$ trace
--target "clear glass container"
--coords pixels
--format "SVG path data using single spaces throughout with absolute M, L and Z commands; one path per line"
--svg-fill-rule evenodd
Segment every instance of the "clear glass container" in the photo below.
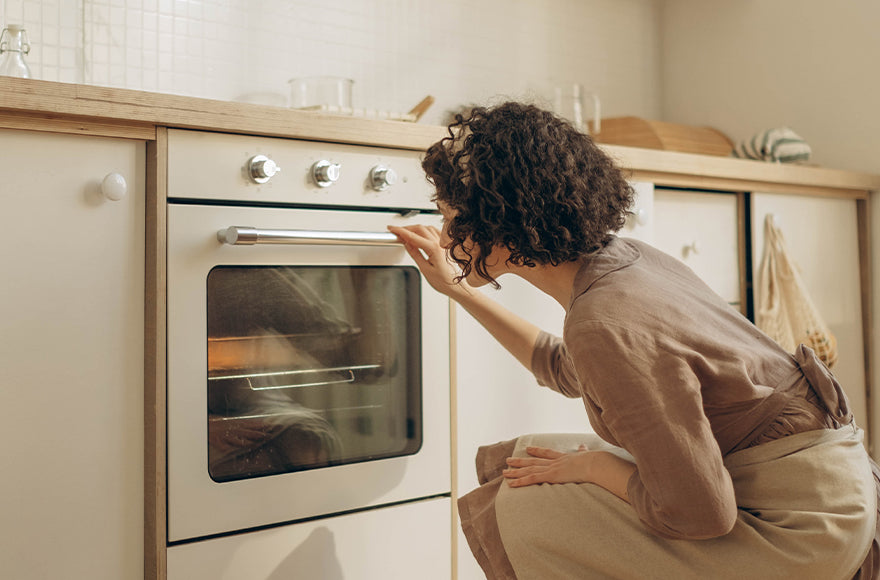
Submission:
M 25 61 L 24 56 L 29 53 L 30 47 L 25 29 L 19 25 L 10 24 L 0 34 L 0 75 L 24 78 L 30 78 L 30 69 Z
M 346 78 L 331 76 L 296 78 L 289 80 L 290 92 L 290 107 L 297 109 L 324 109 L 337 112 L 345 112 L 352 108 L 352 94 L 353 80 Z

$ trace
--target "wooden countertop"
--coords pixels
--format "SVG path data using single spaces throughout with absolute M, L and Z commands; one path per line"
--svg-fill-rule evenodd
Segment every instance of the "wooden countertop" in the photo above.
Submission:
M 6 77 L 0 77 L 0 127 L 86 134 L 149 140 L 155 139 L 157 127 L 170 127 L 421 150 L 444 136 L 446 128 L 407 122 L 373 120 L 293 110 L 282 108 L 113 88 Z M 609 145 L 603 145 L 604 149 L 630 172 L 633 179 L 653 182 L 658 185 L 742 191 L 756 191 L 826 195 L 865 198 L 871 190 L 880 190 L 880 175 L 808 166 L 776 164 L 730 158 Z

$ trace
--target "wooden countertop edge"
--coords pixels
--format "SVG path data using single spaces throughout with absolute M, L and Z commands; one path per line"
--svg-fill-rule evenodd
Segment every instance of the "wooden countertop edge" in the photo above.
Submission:
M 685 175 L 690 178 L 699 177 L 727 183 L 734 188 L 738 182 L 748 186 L 746 190 L 753 190 L 756 182 L 766 183 L 770 188 L 775 184 L 802 186 L 807 189 L 826 188 L 866 192 L 880 190 L 880 175 L 806 165 L 773 163 L 725 157 L 684 153 L 611 145 L 603 145 L 604 150 L 610 154 L 621 166 L 638 173 L 667 175 L 672 181 L 676 175 Z
M 129 123 L 136 126 L 149 125 L 259 135 L 420 150 L 442 137 L 444 128 L 407 122 L 375 120 L 292 110 L 284 108 L 114 88 L 0 77 L 0 113 L 10 114 L 16 112 L 32 115 L 50 115 L 57 119 L 74 117 L 99 123 Z
M 383 121 L 292 110 L 283 108 L 115 88 L 6 77 L 0 77 L 0 123 L 7 127 L 28 128 L 28 124 L 41 125 L 43 129 L 55 123 L 60 131 L 102 134 L 152 140 L 159 126 L 366 145 L 404 149 L 423 150 L 445 135 L 445 127 L 393 121 Z M 859 192 L 863 195 L 880 188 L 880 175 L 812 166 L 767 163 L 749 160 L 602 144 L 603 148 L 623 167 L 637 176 L 665 176 L 668 185 L 678 183 L 676 176 L 688 176 L 688 184 L 695 178 L 705 178 L 717 186 L 736 188 L 738 183 L 753 190 L 756 184 L 766 184 L 771 190 L 775 185 Z

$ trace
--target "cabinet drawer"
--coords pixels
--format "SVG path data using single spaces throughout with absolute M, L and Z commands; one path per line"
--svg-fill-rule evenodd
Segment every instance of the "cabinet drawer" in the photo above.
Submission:
M 404 579 L 447 580 L 452 576 L 451 561 L 451 506 L 449 498 L 437 498 L 294 524 L 174 546 L 168 549 L 168 580 L 270 580 L 282 578 L 321 579 Z
M 656 189 L 654 195 L 654 246 L 682 261 L 728 302 L 742 310 L 738 197 L 732 193 L 703 192 Z

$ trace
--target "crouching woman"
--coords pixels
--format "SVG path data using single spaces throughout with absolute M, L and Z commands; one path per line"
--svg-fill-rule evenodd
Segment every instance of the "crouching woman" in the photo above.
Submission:
M 491 108 L 477 108 L 449 126 L 448 136 L 429 148 L 423 164 L 445 222 L 440 230 L 426 226 L 392 227 L 432 287 L 459 303 L 544 385 L 565 396 L 582 398 L 594 434 L 527 436 L 481 449 L 476 461 L 481 486 L 459 499 L 462 527 L 486 577 L 547 580 L 568 578 L 823 579 L 877 578 L 878 568 L 876 465 L 868 458 L 840 384 L 808 347 L 789 354 L 732 308 L 681 262 L 644 243 L 614 235 L 624 224 L 634 194 L 617 167 L 591 139 L 554 115 L 530 105 L 507 103 Z M 562 337 L 551 336 L 475 289 L 506 275 L 519 276 L 556 300 L 566 310 Z

